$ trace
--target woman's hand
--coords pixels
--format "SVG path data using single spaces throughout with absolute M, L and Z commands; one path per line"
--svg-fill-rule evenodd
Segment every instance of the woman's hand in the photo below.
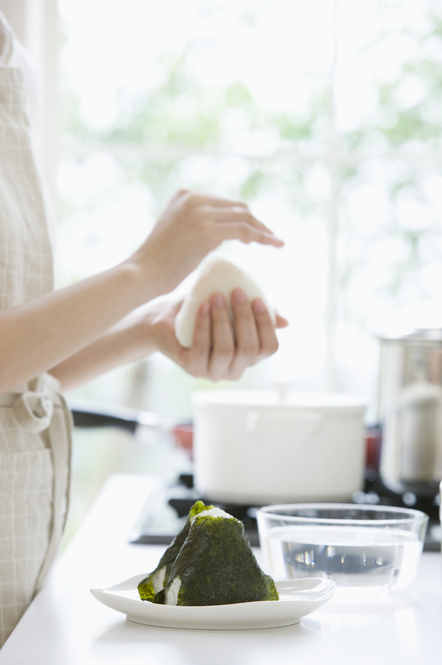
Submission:
M 246 244 L 253 241 L 278 247 L 284 244 L 250 213 L 245 204 L 181 190 L 174 196 L 146 241 L 131 257 L 114 267 L 15 307 L 0 310 L 0 358 L 7 358 L 7 362 L 0 363 L 0 393 L 11 390 L 45 371 L 50 371 L 61 381 L 64 390 L 122 363 L 131 362 L 154 350 L 150 347 L 145 324 L 129 324 L 126 318 L 133 310 L 137 321 L 140 307 L 175 288 L 201 261 L 206 255 L 224 240 L 238 239 Z M 213 312 L 210 318 L 210 336 L 203 316 L 202 331 L 195 341 L 195 348 L 189 352 L 183 351 L 174 338 L 171 326 L 160 341 L 165 353 L 197 375 L 215 377 L 238 375 L 244 367 L 269 354 L 276 346 L 272 331 L 266 333 L 255 314 L 255 333 L 252 325 L 238 322 L 237 343 L 233 345 L 233 334 L 218 334 L 218 328 L 223 329 L 222 312 Z M 248 340 L 240 330 L 246 327 L 252 330 Z
M 198 312 L 192 346 L 188 349 L 182 347 L 177 341 L 174 330 L 174 322 L 182 301 L 169 304 L 159 303 L 152 307 L 148 316 L 156 348 L 193 376 L 216 381 L 223 379 L 238 380 L 246 368 L 275 353 L 278 348 L 278 342 L 272 321 L 265 305 L 259 298 L 250 304 L 243 289 L 235 289 L 232 293 L 231 299 L 234 316 L 234 329 L 232 329 L 223 295 L 219 293 L 214 294 L 208 302 L 201 305 Z M 276 328 L 286 327 L 289 323 L 282 317 L 277 315 Z
M 153 297 L 169 293 L 191 272 L 195 269 L 208 253 L 214 250 L 224 240 L 237 239 L 244 243 L 256 242 L 279 247 L 285 245 L 266 226 L 256 219 L 244 203 L 220 198 L 214 196 L 185 190 L 181 190 L 172 198 L 145 242 L 131 258 L 141 269 L 146 289 L 151 289 L 154 285 L 156 292 Z

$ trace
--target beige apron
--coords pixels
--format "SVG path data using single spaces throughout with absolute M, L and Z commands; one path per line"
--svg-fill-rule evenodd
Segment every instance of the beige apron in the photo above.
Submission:
M 27 384 L 0 396 L 0 647 L 10 634 L 43 582 L 55 558 L 66 518 L 69 478 L 72 419 L 64 399 L 58 391 L 58 382 L 48 374 L 43 374 Z M 20 69 L 0 66 L 0 309 L 18 305 L 51 291 L 53 287 L 53 259 L 47 224 L 46 209 L 32 148 L 23 83 L 23 75 Z M 8 358 L 0 358 L 0 364 L 6 362 Z

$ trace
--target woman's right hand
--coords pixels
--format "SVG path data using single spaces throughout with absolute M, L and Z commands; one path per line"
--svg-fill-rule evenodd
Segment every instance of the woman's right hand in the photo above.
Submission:
M 172 198 L 144 243 L 131 258 L 140 266 L 151 289 L 154 283 L 158 295 L 163 295 L 173 290 L 191 272 L 195 269 L 208 253 L 214 250 L 224 240 L 236 239 L 246 244 L 252 242 L 280 247 L 285 243 L 275 236 L 270 229 L 253 216 L 246 204 L 209 195 L 180 189 Z

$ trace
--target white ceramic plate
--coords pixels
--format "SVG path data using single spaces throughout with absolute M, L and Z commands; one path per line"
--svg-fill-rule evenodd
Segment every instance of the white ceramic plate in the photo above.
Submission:
M 134 622 L 155 626 L 192 629 L 251 629 L 287 626 L 297 623 L 305 616 L 316 610 L 332 597 L 336 584 L 330 579 L 312 578 L 275 582 L 280 595 L 280 601 L 265 601 L 213 606 L 167 606 L 140 600 L 137 589 L 139 582 L 145 578 L 145 573 L 131 578 L 121 583 L 104 590 L 91 588 L 92 595 L 103 604 L 126 615 L 128 619 Z

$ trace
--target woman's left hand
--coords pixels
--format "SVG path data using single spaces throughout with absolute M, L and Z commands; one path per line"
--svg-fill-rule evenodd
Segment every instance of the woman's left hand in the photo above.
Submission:
M 266 307 L 261 299 L 256 299 L 250 304 L 243 289 L 235 289 L 232 293 L 231 300 L 234 316 L 234 330 L 230 322 L 224 297 L 221 293 L 215 293 L 208 302 L 202 304 L 198 312 L 192 346 L 188 349 L 181 346 L 177 341 L 174 330 L 174 322 L 182 301 L 167 304 L 159 303 L 150 307 L 149 317 L 156 348 L 193 376 L 216 381 L 223 379 L 238 380 L 246 368 L 275 353 L 278 348 L 278 341 L 273 323 Z M 286 327 L 289 323 L 282 317 L 276 314 L 276 328 Z

